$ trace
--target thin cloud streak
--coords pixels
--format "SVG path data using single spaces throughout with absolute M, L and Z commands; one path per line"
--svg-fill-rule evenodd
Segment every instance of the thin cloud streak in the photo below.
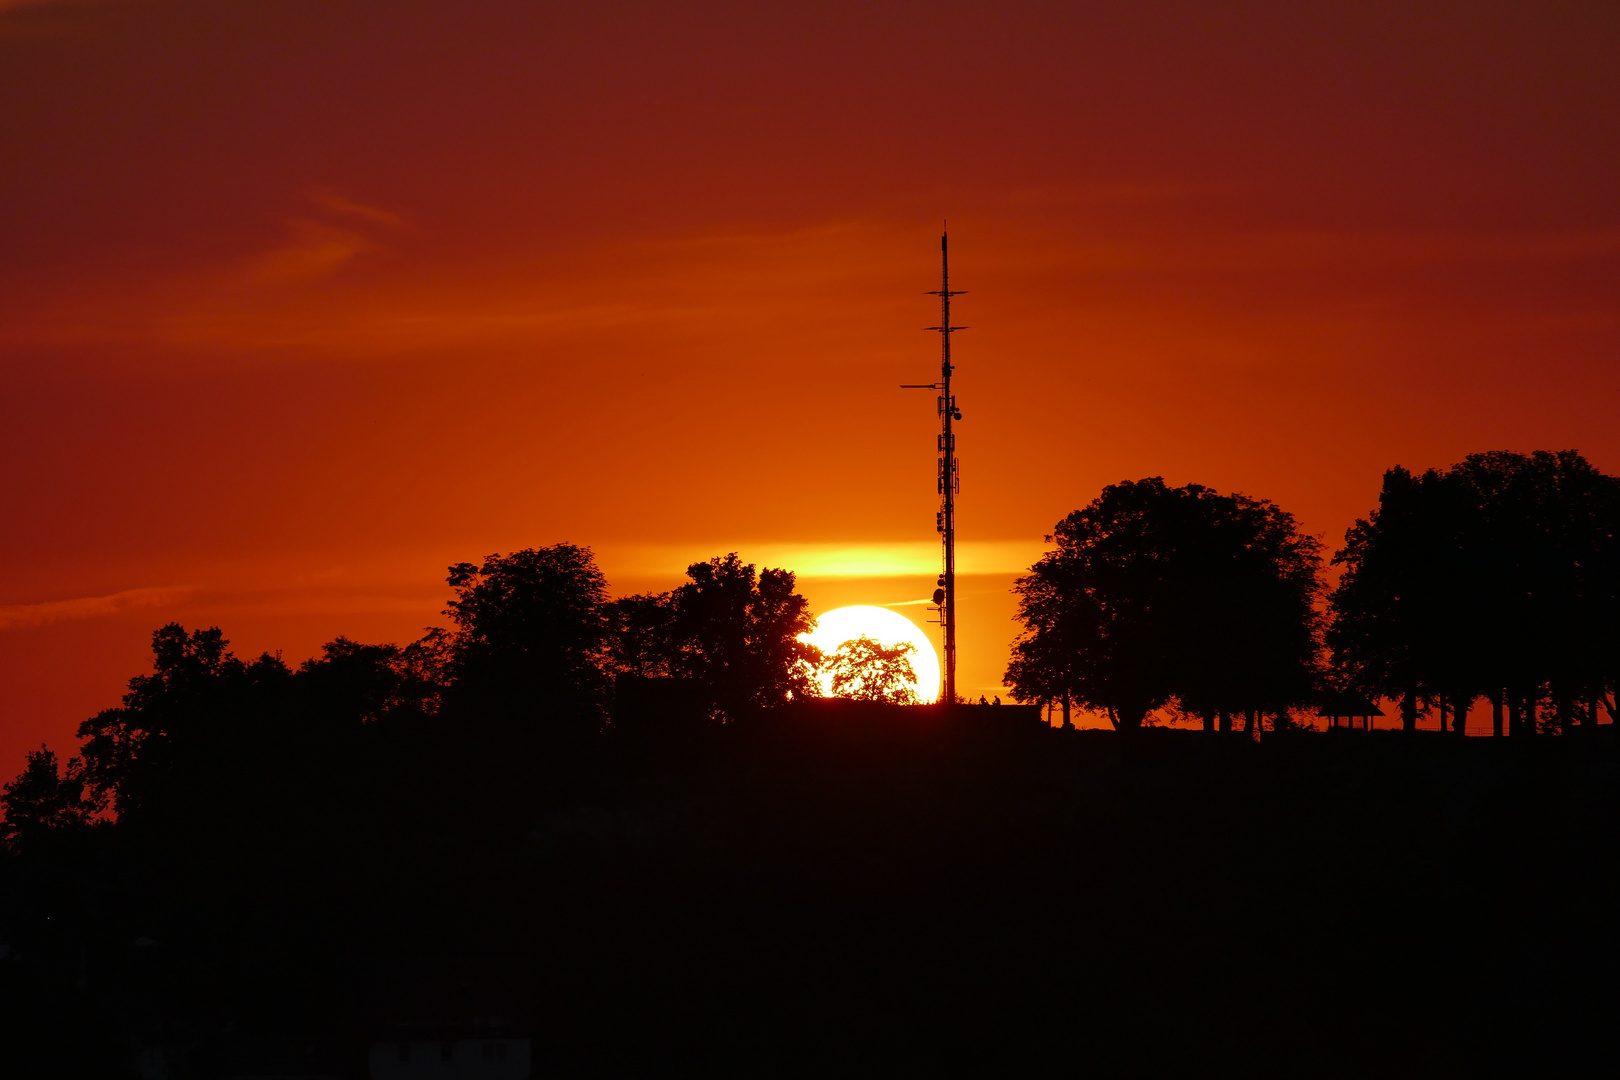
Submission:
M 287 224 L 292 235 L 289 243 L 277 247 L 255 260 L 251 276 L 256 281 L 265 283 L 321 277 L 336 271 L 362 252 L 375 249 L 378 245 L 358 232 L 306 219 L 290 219 Z
M 111 594 L 29 604 L 0 606 L 0 630 L 44 625 L 63 621 L 87 619 L 119 614 L 129 611 L 167 606 L 179 602 L 195 592 L 195 587 L 154 587 L 125 590 Z
M 403 217 L 388 210 L 358 202 L 328 188 L 313 188 L 306 193 L 310 201 L 331 212 L 361 218 L 372 223 L 398 229 L 406 227 L 407 223 Z
M 142 344 L 231 349 L 291 349 L 347 359 L 404 354 L 432 348 L 533 348 L 574 336 L 625 332 L 644 326 L 764 328 L 793 318 L 805 287 L 848 313 L 867 295 L 887 295 L 886 285 L 849 268 L 900 265 L 913 236 L 892 221 L 842 219 L 793 230 L 723 230 L 592 245 L 525 264 L 425 272 L 423 242 L 401 215 L 325 189 L 312 189 L 307 200 L 337 222 L 306 215 L 285 218 L 283 238 L 224 263 L 205 258 L 148 279 L 90 281 L 70 298 L 20 295 L 0 313 L 0 344 Z M 1336 274 L 1360 270 L 1417 275 L 1403 293 L 1430 295 L 1434 267 L 1499 268 L 1600 263 L 1620 257 L 1620 232 L 1609 228 L 1474 234 L 1431 231 L 1219 230 L 1161 232 L 1143 228 L 1031 239 L 1023 234 L 1030 223 L 1013 218 L 980 226 L 997 240 L 981 256 L 980 274 L 1006 263 L 1036 296 L 1038 283 L 1081 275 L 1125 284 L 1145 274 Z M 319 282 L 341 272 L 355 291 L 289 300 L 285 287 Z M 1268 319 L 1285 320 L 1290 302 L 1275 297 Z M 1570 296 L 1563 301 L 1590 318 L 1595 305 Z M 1496 309 L 1490 320 L 1512 319 L 1513 313 Z M 1121 311 L 1128 297 L 1110 300 Z

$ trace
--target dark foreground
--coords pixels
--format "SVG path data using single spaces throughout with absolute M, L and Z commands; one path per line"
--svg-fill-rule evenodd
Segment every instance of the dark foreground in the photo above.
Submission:
M 1616 1059 L 1620 750 L 1607 727 L 1564 738 L 1493 740 L 1376 732 L 1280 735 L 1261 743 L 1191 732 L 1063 733 L 977 719 L 950 724 L 824 713 L 735 725 L 683 739 L 625 738 L 535 761 L 492 743 L 399 767 L 400 779 L 330 777 L 368 793 L 363 801 L 309 793 L 324 808 L 317 822 L 197 823 L 189 839 L 100 836 L 81 850 L 47 852 L 6 864 L 0 897 L 0 1071 L 9 1076 L 132 1076 L 136 1048 L 186 1044 L 192 1075 L 366 1075 L 366 1043 L 395 1031 L 495 1022 L 533 1037 L 536 1076 L 824 1075 L 840 1072 L 1156 1075 L 1175 1069 L 1326 1076 L 1416 1076 L 1607 1071 Z

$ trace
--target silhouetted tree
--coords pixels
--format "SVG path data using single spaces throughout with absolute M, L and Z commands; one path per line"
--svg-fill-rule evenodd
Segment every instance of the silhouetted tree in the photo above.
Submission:
M 1385 473 L 1378 509 L 1366 519 L 1359 520 L 1346 532 L 1346 545 L 1332 560 L 1345 569 L 1329 601 L 1334 617 L 1326 636 L 1336 663 L 1358 688 L 1400 700 L 1403 728 L 1414 729 L 1424 674 L 1435 669 L 1430 645 L 1462 627 L 1447 624 L 1447 598 L 1455 595 L 1455 549 L 1464 526 L 1446 511 L 1455 507 L 1454 491 L 1446 491 L 1447 481 L 1433 470 L 1417 477 L 1399 466 Z
M 1023 582 L 1022 596 L 1028 607 L 1019 608 L 1027 630 L 1032 628 L 1031 618 L 1038 619 L 1041 632 L 1024 634 L 1013 648 L 1006 679 L 1024 700 L 1036 703 L 1043 708 L 1051 704 L 1061 705 L 1064 726 L 1072 726 L 1070 711 L 1074 687 L 1079 677 L 1082 642 L 1089 641 L 1087 630 L 1095 624 L 1085 619 L 1056 617 L 1066 607 L 1072 611 L 1077 605 L 1060 605 L 1052 579 L 1033 574 Z
M 1292 515 L 1268 501 L 1204 491 L 1180 504 L 1188 514 L 1185 543 L 1171 556 L 1179 586 L 1172 597 L 1176 614 L 1176 697 L 1185 709 L 1223 718 L 1223 728 L 1240 712 L 1246 717 L 1246 730 L 1269 713 L 1284 727 L 1288 708 L 1309 700 L 1319 680 L 1320 626 L 1316 607 L 1321 594 L 1321 545 L 1315 538 L 1301 534 Z
M 1056 547 L 1015 584 L 1024 631 L 1015 645 L 1006 679 L 1025 700 L 1057 700 L 1067 692 L 1084 705 L 1103 711 L 1119 729 L 1138 728 L 1148 712 L 1178 698 L 1188 710 L 1228 716 L 1239 710 L 1282 711 L 1309 696 L 1315 673 L 1317 630 L 1313 604 L 1319 592 L 1319 544 L 1299 533 L 1292 517 L 1273 504 L 1240 495 L 1222 495 L 1197 484 L 1170 489 L 1160 477 L 1108 486 L 1093 504 L 1058 523 L 1053 539 Z
M 447 700 L 462 716 L 556 734 L 593 732 L 600 726 L 607 688 L 605 671 L 608 637 L 606 584 L 590 550 L 567 543 L 487 557 L 481 566 L 465 562 L 451 567 L 448 582 L 457 595 L 445 609 L 454 626 L 444 639 L 448 680 Z
M 1483 553 L 1468 560 L 1475 571 L 1466 587 L 1481 599 L 1477 624 L 1485 638 L 1480 644 L 1482 692 L 1504 694 L 1522 732 L 1535 730 L 1540 700 L 1553 705 L 1552 725 L 1562 731 L 1580 714 L 1589 722 L 1595 720 L 1596 703 L 1614 682 L 1620 649 L 1620 551 L 1620 479 L 1601 473 L 1575 451 L 1539 452 L 1523 455 L 1504 452 L 1470 455 L 1448 472 L 1470 492 L 1478 525 L 1468 549 Z
M 40 750 L 28 753 L 23 773 L 5 785 L 0 797 L 0 808 L 3 812 L 3 834 L 6 846 L 14 851 L 28 850 L 57 837 L 88 828 L 94 820 L 97 808 L 86 793 L 81 761 L 75 757 L 62 769 L 54 752 L 42 745 Z
M 673 626 L 675 611 L 671 593 L 635 595 L 614 600 L 607 605 L 610 665 L 614 676 L 638 678 L 668 677 L 676 648 Z
M 1498 714 L 1505 704 L 1514 732 L 1534 731 L 1541 701 L 1553 701 L 1556 725 L 1567 723 L 1578 713 L 1590 722 L 1613 679 L 1620 577 L 1615 538 L 1620 534 L 1620 486 L 1572 451 L 1523 455 L 1504 452 L 1471 455 L 1453 467 L 1416 476 L 1399 466 L 1386 472 L 1377 510 L 1351 527 L 1334 562 L 1346 568 L 1329 601 L 1333 617 L 1327 638 L 1341 673 L 1361 688 L 1400 700 L 1404 728 L 1412 730 L 1421 707 L 1432 702 L 1461 734 L 1473 701 L 1484 695 Z
M 915 652 L 915 646 L 908 641 L 889 646 L 863 635 L 842 643 L 823 664 L 830 677 L 832 694 L 836 697 L 904 705 L 917 704 L 916 675 L 910 658 Z
M 688 567 L 689 581 L 672 591 L 674 648 L 670 665 L 672 674 L 700 680 L 720 713 L 732 719 L 750 707 L 777 705 L 799 695 L 814 696 L 813 667 L 820 657 L 817 649 L 798 638 L 815 627 L 806 600 L 795 592 L 795 575 L 787 570 L 767 568 L 758 573 L 733 553 Z
M 429 645 L 419 642 L 403 648 L 394 644 L 367 645 L 340 637 L 322 646 L 321 656 L 306 661 L 297 669 L 297 711 L 309 719 L 306 725 L 328 733 L 332 723 L 374 723 L 406 716 L 415 719 L 435 711 L 441 688 L 437 680 L 441 657 L 425 655 Z
M 815 696 L 814 667 L 820 659 L 819 651 L 799 638 L 815 626 L 806 600 L 794 591 L 796 579 L 791 571 L 769 568 L 759 571 L 732 553 L 687 567 L 687 582 L 668 593 L 625 598 L 609 606 L 609 619 L 613 629 L 611 665 L 617 672 L 635 677 L 666 676 L 695 681 L 716 717 L 735 719 L 750 708 L 780 704 L 796 696 Z
M 266 735 L 276 730 L 291 673 L 278 658 L 265 655 L 249 663 L 233 657 L 219 628 L 188 632 L 178 624 L 170 624 L 153 633 L 154 673 L 131 679 L 121 707 L 101 712 L 79 726 L 85 779 L 94 801 L 108 804 L 120 817 L 160 807 L 164 813 L 180 813 L 182 804 L 213 793 L 232 803 L 227 793 L 241 785 L 244 776 L 263 769 Z
M 1031 573 L 1018 579 L 1013 590 L 1019 595 L 1017 615 L 1024 628 L 1014 647 L 1004 679 L 1025 700 L 1074 698 L 1081 706 L 1102 709 L 1117 727 L 1138 727 L 1147 713 L 1170 699 L 1169 683 L 1157 678 L 1164 658 L 1151 654 L 1152 637 L 1140 631 L 1141 612 L 1121 605 L 1106 607 L 1089 581 L 1094 577 L 1078 552 L 1066 556 L 1061 549 L 1038 560 Z

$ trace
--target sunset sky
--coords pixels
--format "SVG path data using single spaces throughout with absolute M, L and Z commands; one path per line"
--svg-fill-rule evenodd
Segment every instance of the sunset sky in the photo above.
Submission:
M 949 217 L 957 301 L 960 406 L 963 689 L 995 694 L 1014 630 L 1008 586 L 1058 520 L 1115 480 L 1157 475 L 1275 499 L 1332 547 L 1373 503 L 1383 468 L 1444 465 L 1476 450 L 1574 448 L 1620 472 L 1620 5 L 1598 2 L 669 3 L 351 0 L 0 2 L 0 433 L 6 459 L 0 583 L 0 774 L 43 740 L 68 750 L 73 728 L 148 666 L 150 631 L 167 621 L 222 627 L 240 654 L 279 649 L 294 664 L 332 637 L 405 641 L 440 621 L 447 563 L 561 540 L 592 545 L 617 593 L 670 587 L 689 561 L 725 552 L 796 570 L 815 608 L 924 599 L 935 571 L 934 414 L 930 396 L 896 387 L 935 376 L 938 231 Z

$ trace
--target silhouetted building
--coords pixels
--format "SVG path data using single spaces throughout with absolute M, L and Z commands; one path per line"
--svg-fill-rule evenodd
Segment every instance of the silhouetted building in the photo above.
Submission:
M 1318 715 L 1327 719 L 1330 730 L 1340 726 L 1339 720 L 1345 720 L 1344 728 L 1354 729 L 1359 718 L 1361 730 L 1371 730 L 1372 717 L 1387 715 L 1365 695 L 1354 691 L 1346 691 L 1330 695 L 1318 709 Z

